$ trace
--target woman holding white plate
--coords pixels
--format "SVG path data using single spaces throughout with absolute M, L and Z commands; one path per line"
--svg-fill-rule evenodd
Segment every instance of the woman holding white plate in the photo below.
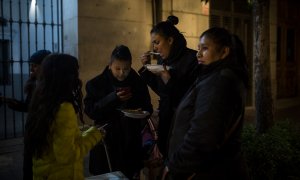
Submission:
M 148 51 L 143 54 L 140 59 L 143 65 L 139 72 L 140 75 L 155 93 L 160 97 L 159 106 L 158 145 L 160 150 L 164 157 L 167 156 L 166 150 L 167 144 L 167 139 L 169 132 L 172 117 L 180 101 L 185 93 L 194 81 L 196 77 L 196 70 L 198 65 L 196 55 L 196 51 L 188 48 L 186 40 L 183 35 L 174 25 L 178 24 L 178 18 L 174 16 L 169 16 L 167 20 L 159 23 L 155 26 L 153 28 L 150 33 L 153 46 L 153 52 Z M 153 54 L 158 56 L 157 66 L 149 65 L 151 62 L 150 56 Z

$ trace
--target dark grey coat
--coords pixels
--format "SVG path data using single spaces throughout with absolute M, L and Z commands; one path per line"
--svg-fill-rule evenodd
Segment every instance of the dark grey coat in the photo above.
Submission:
M 242 129 L 245 103 L 246 88 L 243 82 L 239 77 L 234 70 L 229 68 L 221 62 L 216 62 L 207 67 L 199 77 L 195 83 L 188 92 L 178 107 L 173 123 L 172 133 L 170 134 L 169 151 L 169 159 L 168 166 L 173 179 L 180 179 L 196 173 L 195 179 L 241 179 L 244 174 L 244 168 L 240 151 L 240 138 Z M 229 132 L 237 121 L 239 121 L 235 129 L 230 134 Z

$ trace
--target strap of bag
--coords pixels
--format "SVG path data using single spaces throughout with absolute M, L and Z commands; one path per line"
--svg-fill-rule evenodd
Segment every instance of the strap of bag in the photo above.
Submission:
M 223 142 L 221 143 L 220 147 L 221 147 L 227 142 L 229 138 L 236 128 L 242 118 L 242 113 L 241 113 L 236 121 L 233 125 L 229 130 L 226 134 L 225 132 L 225 137 Z
M 240 114 L 238 118 L 237 119 L 237 120 L 229 130 L 228 133 L 225 134 L 225 136 L 224 140 L 220 146 L 221 147 L 225 144 L 236 128 L 242 118 L 242 114 Z M 193 179 L 196 175 L 196 173 L 193 173 L 192 175 L 187 178 L 187 180 L 193 180 Z
M 148 118 L 147 120 L 152 134 L 153 134 L 154 140 L 157 140 L 158 138 L 157 132 L 153 123 L 151 119 L 152 118 Z

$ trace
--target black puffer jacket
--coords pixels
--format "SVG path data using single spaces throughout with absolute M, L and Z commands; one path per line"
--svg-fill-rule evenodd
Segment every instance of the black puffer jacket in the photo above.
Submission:
M 195 179 L 244 179 L 244 168 L 240 151 L 240 138 L 242 129 L 245 103 L 246 88 L 242 80 L 239 76 L 237 71 L 227 66 L 225 62 L 219 61 L 210 65 L 201 71 L 202 73 L 188 92 L 178 107 L 172 126 L 172 133 L 170 134 L 169 151 L 169 158 L 168 167 L 172 176 L 180 179 L 196 173 Z M 236 127 L 230 134 L 229 131 L 237 121 Z
M 141 76 L 151 88 L 160 98 L 159 103 L 159 115 L 158 138 L 158 146 L 162 154 L 165 156 L 167 155 L 166 149 L 167 147 L 167 139 L 172 118 L 177 107 L 181 99 L 191 85 L 196 79 L 197 69 L 198 63 L 196 57 L 196 51 L 185 47 L 178 48 L 179 51 L 173 52 L 172 56 L 165 60 L 159 59 L 157 64 L 164 64 L 172 68 L 169 70 L 171 77 L 167 84 L 164 84 L 160 77 L 143 68 L 140 69 L 139 72 Z

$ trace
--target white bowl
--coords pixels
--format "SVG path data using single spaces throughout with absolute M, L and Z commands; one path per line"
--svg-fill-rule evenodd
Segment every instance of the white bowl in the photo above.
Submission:
M 146 64 L 145 67 L 150 71 L 154 73 L 160 72 L 165 70 L 164 69 L 163 65 L 153 64 Z M 170 68 L 170 66 L 166 66 L 166 69 L 169 70 Z

